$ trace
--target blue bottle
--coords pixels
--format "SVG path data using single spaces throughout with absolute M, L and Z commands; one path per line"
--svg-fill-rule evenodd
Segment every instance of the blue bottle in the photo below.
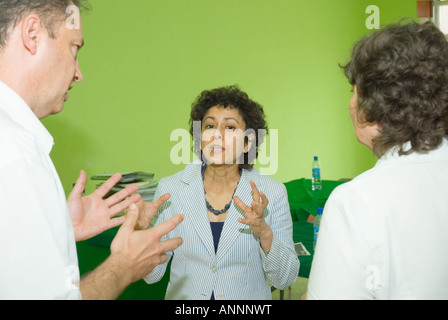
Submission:
M 316 244 L 320 227 L 321 220 L 322 218 L 323 208 L 318 208 L 317 210 L 317 214 L 314 220 L 313 225 L 314 233 L 313 246 L 314 251 L 316 247 Z
M 314 159 L 312 166 L 312 191 L 318 190 L 322 190 L 321 172 L 320 163 L 317 156 L 315 156 Z

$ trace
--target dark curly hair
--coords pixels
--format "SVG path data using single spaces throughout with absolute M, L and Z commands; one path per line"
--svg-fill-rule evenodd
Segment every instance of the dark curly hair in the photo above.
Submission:
M 253 166 L 252 160 L 256 159 L 249 159 L 249 155 L 254 154 L 258 158 L 258 148 L 263 141 L 265 136 L 268 132 L 268 127 L 265 118 L 263 107 L 258 103 L 250 99 L 246 93 L 240 90 L 238 86 L 234 85 L 203 91 L 193 102 L 189 121 L 190 127 L 190 132 L 193 138 L 194 144 L 193 150 L 200 159 L 203 159 L 201 148 L 201 133 L 195 132 L 193 122 L 198 121 L 202 122 L 205 115 L 209 109 L 215 106 L 221 106 L 225 108 L 234 108 L 239 112 L 246 125 L 246 130 L 252 130 L 255 134 L 256 143 L 253 143 L 249 152 L 244 154 L 244 163 L 238 165 L 240 169 L 251 169 Z M 245 142 L 247 143 L 248 139 L 245 135 Z
M 81 10 L 86 11 L 90 9 L 90 7 L 87 0 L 0 0 L 0 50 L 5 45 L 10 33 L 20 21 L 22 19 L 27 15 L 33 13 L 37 14 L 41 19 L 48 33 L 51 38 L 56 38 L 56 33 L 54 29 L 56 23 L 62 21 L 67 17 L 66 12 L 67 7 L 71 5 L 77 5 Z
M 356 85 L 358 94 L 358 118 L 361 122 L 376 123 L 380 125 L 380 135 L 373 140 L 373 151 L 376 156 L 380 157 L 392 147 L 398 146 L 400 155 L 409 154 L 413 152 L 423 152 L 436 149 L 448 135 L 448 43 L 441 31 L 430 22 L 420 24 L 413 22 L 402 22 L 388 26 L 360 40 L 354 47 L 351 60 L 344 68 L 345 74 L 351 84 Z M 406 142 L 410 142 L 409 150 L 403 150 Z

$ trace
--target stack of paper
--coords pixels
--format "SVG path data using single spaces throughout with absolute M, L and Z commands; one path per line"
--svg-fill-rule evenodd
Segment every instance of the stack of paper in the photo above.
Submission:
M 153 173 L 149 173 L 137 171 L 135 172 L 121 172 L 122 178 L 111 190 L 106 196 L 108 197 L 115 193 L 120 191 L 130 185 L 137 184 L 140 188 L 135 192 L 140 194 L 144 202 L 152 202 L 154 199 L 154 195 L 157 188 L 158 183 L 158 179 L 155 179 Z M 99 182 L 96 186 L 97 188 L 113 175 L 113 173 L 102 173 L 91 177 L 91 179 Z
M 111 190 L 104 198 L 107 198 L 132 184 L 137 184 L 140 188 L 135 192 L 141 194 L 142 200 L 148 203 L 153 201 L 155 192 L 158 184 L 158 180 L 154 178 L 154 173 L 136 172 L 121 172 L 122 178 Z M 115 227 L 104 232 L 86 241 L 91 245 L 109 247 L 119 228 L 120 227 Z M 115 173 L 103 173 L 91 177 L 91 179 L 97 181 L 96 188 L 100 187 L 103 183 L 111 177 Z M 117 215 L 117 217 L 125 213 L 123 212 Z

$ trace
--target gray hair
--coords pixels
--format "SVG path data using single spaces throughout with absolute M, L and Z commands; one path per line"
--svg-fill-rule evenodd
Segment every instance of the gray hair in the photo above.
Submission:
M 55 26 L 66 17 L 66 11 L 68 6 L 75 5 L 84 10 L 88 9 L 87 0 L 0 0 L 0 50 L 5 46 L 11 32 L 26 15 L 34 13 L 38 15 L 51 38 L 56 38 Z

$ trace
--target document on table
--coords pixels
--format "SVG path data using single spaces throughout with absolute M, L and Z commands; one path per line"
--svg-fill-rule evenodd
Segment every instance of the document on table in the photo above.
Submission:
M 299 243 L 295 243 L 295 251 L 298 256 L 309 256 L 310 254 L 304 245 L 300 242 Z

